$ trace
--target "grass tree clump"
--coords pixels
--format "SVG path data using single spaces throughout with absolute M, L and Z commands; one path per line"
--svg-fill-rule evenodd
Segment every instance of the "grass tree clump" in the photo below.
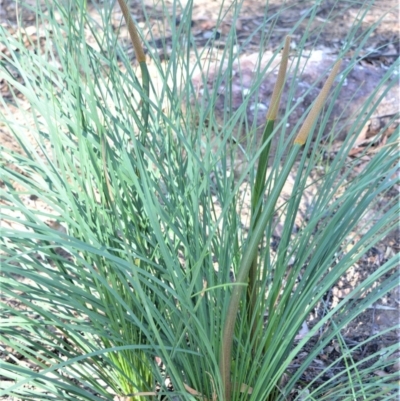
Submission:
M 396 345 L 387 345 L 359 362 L 352 359 L 353 352 L 385 333 L 380 333 L 352 347 L 345 343 L 341 330 L 397 285 L 396 260 L 394 256 L 354 287 L 352 292 L 325 313 L 306 335 L 297 336 L 308 317 L 324 296 L 357 261 L 396 227 L 398 201 L 390 197 L 373 225 L 363 217 L 397 184 L 397 132 L 354 174 L 359 160 L 347 157 L 359 133 L 394 82 L 391 78 L 398 66 L 392 64 L 355 119 L 339 151 L 320 175 L 313 174 L 318 168 L 322 138 L 334 103 L 346 89 L 345 81 L 367 37 L 355 35 L 363 18 L 355 23 L 337 60 L 345 57 L 350 44 L 358 43 L 345 70 L 338 60 L 326 74 L 326 82 L 310 109 L 289 133 L 284 123 L 297 104 L 289 102 L 282 117 L 278 113 L 289 62 L 290 38 L 286 39 L 261 141 L 254 151 L 255 126 L 246 125 L 248 149 L 233 141 L 236 125 L 246 120 L 247 104 L 269 68 L 259 69 L 248 97 L 237 111 L 226 110 L 222 127 L 216 123 L 217 90 L 203 90 L 207 101 L 192 102 L 197 93 L 192 84 L 193 70 L 202 64 L 203 54 L 196 46 L 191 33 L 192 1 L 184 7 L 176 26 L 178 3 L 169 12 L 164 4 L 165 18 L 172 30 L 171 57 L 162 62 L 151 46 L 152 37 L 145 36 L 131 17 L 124 0 L 118 0 L 131 37 L 140 71 L 133 66 L 110 23 L 111 5 L 97 6 L 98 19 L 93 19 L 84 0 L 72 2 L 49 1 L 35 8 L 36 23 L 47 26 L 44 40 L 27 48 L 22 40 L 24 25 L 16 36 L 0 26 L 0 40 L 6 49 L 0 64 L 0 80 L 6 81 L 11 95 L 0 100 L 0 121 L 18 145 L 18 150 L 0 145 L 1 208 L 1 350 L 6 357 L 0 367 L 0 395 L 25 400 L 249 400 L 395 400 L 397 374 L 388 369 L 395 364 Z M 303 381 L 302 376 L 333 338 L 341 345 L 340 369 L 324 366 L 312 381 Z M 233 22 L 222 56 L 229 68 L 218 71 L 214 88 L 228 81 L 225 95 L 229 102 L 231 71 L 239 53 L 234 53 L 235 33 Z M 243 230 L 241 189 L 246 183 L 251 189 L 249 229 Z M 294 229 L 304 194 L 313 185 L 317 187 L 301 227 Z M 249 162 L 238 178 L 229 170 L 241 151 Z M 290 199 L 278 203 L 289 176 L 295 177 Z M 283 227 L 276 251 L 270 248 L 278 217 Z M 308 354 L 294 370 L 290 366 L 306 345 Z M 26 120 L 22 125 L 12 114 L 15 107 Z M 149 72 L 150 64 L 162 80 L 156 83 Z M 308 10 L 311 19 L 316 18 L 316 3 Z M 40 207 L 33 208 L 27 198 L 37 198 Z M 242 4 L 233 3 L 236 19 Z M 300 42 L 299 55 L 307 38 L 307 31 Z M 321 380 L 326 372 L 333 372 L 328 380 Z M 272 152 L 271 144 L 275 139 L 279 146 Z M 291 80 L 290 94 L 298 81 Z M 320 335 L 315 343 L 309 342 L 315 334 Z M 294 74 L 299 73 L 294 61 Z

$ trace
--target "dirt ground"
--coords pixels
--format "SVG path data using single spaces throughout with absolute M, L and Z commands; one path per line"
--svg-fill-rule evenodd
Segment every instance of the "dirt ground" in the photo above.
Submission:
M 240 58 L 241 68 L 246 75 L 246 64 L 250 78 L 254 64 L 254 56 L 260 53 L 261 32 L 252 36 L 264 19 L 265 2 L 257 0 L 245 0 L 240 10 L 232 10 L 227 2 L 222 7 L 226 15 L 221 23 L 216 23 L 220 18 L 221 0 L 195 0 L 192 18 L 192 31 L 198 46 L 205 46 L 212 35 L 216 37 L 215 48 L 224 49 L 226 36 L 231 26 L 233 13 L 238 11 L 240 16 L 236 23 L 238 45 L 246 44 L 245 51 Z M 374 83 L 399 56 L 400 37 L 399 32 L 399 13 L 397 0 L 377 0 L 372 10 L 365 15 L 360 30 L 365 31 L 380 20 L 378 27 L 365 45 L 365 58 L 359 61 L 360 71 L 354 72 L 354 79 L 363 71 L 366 83 L 365 93 L 355 100 L 354 109 L 349 111 L 348 119 L 355 113 L 364 96 L 368 96 L 374 88 Z M 334 13 L 330 13 L 333 1 L 323 0 L 313 23 L 309 25 L 309 18 L 305 17 L 292 37 L 294 54 L 304 32 L 307 28 L 310 34 L 303 48 L 318 52 L 325 59 L 333 60 L 343 45 L 353 21 L 361 16 L 356 1 L 350 8 L 347 2 L 339 2 Z M 314 325 L 327 310 L 338 303 L 360 282 L 393 256 L 399 253 L 400 245 L 399 232 L 393 232 L 386 240 L 378 244 L 359 260 L 327 295 L 324 303 L 319 305 L 307 323 L 308 327 Z M 359 343 L 399 322 L 400 286 L 385 296 L 367 310 L 342 333 L 349 346 Z M 283 39 L 314 2 L 308 1 L 285 1 L 285 10 L 276 17 L 273 13 L 282 7 L 282 2 L 278 0 L 269 1 L 270 29 L 268 37 L 261 49 L 267 55 L 278 48 Z M 398 127 L 399 91 L 397 87 L 385 98 L 368 125 L 353 152 L 354 156 L 363 150 L 389 121 L 397 114 L 397 119 L 387 130 L 386 135 L 390 135 Z M 163 42 L 168 42 L 170 33 L 164 22 L 162 7 L 153 6 L 150 0 L 144 0 L 154 39 L 153 44 L 166 59 L 169 50 L 163 46 Z M 14 33 L 17 22 L 17 9 L 15 0 L 0 0 L 0 22 L 2 27 Z M 358 354 L 354 356 L 355 361 L 364 359 L 371 352 L 397 342 L 400 336 L 400 330 L 381 336 L 375 341 L 360 349 Z M 304 379 L 311 378 L 316 372 L 336 359 L 340 352 L 338 345 L 333 342 L 312 366 Z M 18 146 L 4 126 L 0 125 L 0 144 L 18 150 Z M 145 16 L 139 1 L 135 0 L 130 2 L 131 11 L 136 20 L 144 26 Z M 27 9 L 22 9 L 22 20 L 25 28 L 33 27 L 35 23 L 33 13 Z M 261 101 L 267 104 L 271 91 L 271 84 L 266 81 L 262 90 Z M 389 198 L 398 197 L 400 188 L 396 188 L 378 203 L 378 208 L 384 207 Z M 116 29 L 120 26 L 121 16 L 120 9 L 116 6 L 112 18 Z M 0 92 L 6 100 L 11 100 L 10 93 L 4 82 L 0 80 Z M 10 105 L 10 109 L 15 113 L 15 119 L 26 123 L 26 116 L 22 115 L 14 106 Z M 42 207 L 40 200 L 26 198 L 33 209 Z M 318 71 L 306 71 L 303 79 L 313 80 Z M 89 3 L 89 7 L 94 16 L 97 4 Z M 126 34 L 122 28 L 121 37 L 129 47 Z M 299 361 L 307 356 L 307 349 L 299 356 Z M 338 104 L 338 115 L 343 115 L 343 108 Z M 237 88 L 238 93 L 243 91 L 243 81 Z M 320 25 L 329 19 L 322 32 Z M 4 47 L 0 42 L 0 60 Z M 371 215 L 379 214 L 379 210 L 371 211 Z M 399 363 L 392 368 L 400 371 Z M 132 49 L 128 48 L 133 60 L 134 56 Z M 249 117 L 251 121 L 251 107 L 249 106 Z M 236 108 L 241 103 L 238 97 Z M 222 104 L 218 106 L 222 114 Z M 29 0 L 33 5 L 36 0 Z M 36 27 L 32 32 L 36 35 Z M 172 4 L 166 2 L 172 9 Z M 309 103 L 303 105 L 306 109 Z

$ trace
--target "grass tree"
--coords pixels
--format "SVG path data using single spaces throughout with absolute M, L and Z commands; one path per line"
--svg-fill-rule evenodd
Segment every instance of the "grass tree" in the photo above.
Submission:
M 384 95 L 390 90 L 397 64 L 390 66 L 352 125 L 342 145 L 320 174 L 321 146 L 326 131 L 328 118 L 367 37 L 355 35 L 362 22 L 356 21 L 338 58 L 344 58 L 352 40 L 358 43 L 346 69 L 339 61 L 321 78 L 327 82 L 299 123 L 288 133 L 284 123 L 295 107 L 289 102 L 283 117 L 278 114 L 290 52 L 289 36 L 275 54 L 284 50 L 261 141 L 256 150 L 233 141 L 236 126 L 246 119 L 247 104 L 268 71 L 269 65 L 258 70 L 248 97 L 234 113 L 228 106 L 221 127 L 216 121 L 217 90 L 207 91 L 207 72 L 203 76 L 206 101 L 192 102 L 197 93 L 192 83 L 193 69 L 202 65 L 203 53 L 196 46 L 191 33 L 192 1 L 182 9 L 179 27 L 171 22 L 177 18 L 177 2 L 170 11 L 162 4 L 172 30 L 171 58 L 163 62 L 151 46 L 152 37 L 146 37 L 133 20 L 123 0 L 119 0 L 140 68 L 133 67 L 110 22 L 111 6 L 106 3 L 97 9 L 99 18 L 93 20 L 84 1 L 62 2 L 53 1 L 35 9 L 37 23 L 48 27 L 35 52 L 27 49 L 22 39 L 25 27 L 19 26 L 20 35 L 13 35 L 0 26 L 0 39 L 6 50 L 0 63 L 0 78 L 8 84 L 11 96 L 1 99 L 0 120 L 18 144 L 17 152 L 1 144 L 1 274 L 1 347 L 6 356 L 0 367 L 2 380 L 0 394 L 26 400 L 146 400 L 150 399 L 193 400 L 387 400 L 396 398 L 396 373 L 374 374 L 395 364 L 396 345 L 388 345 L 359 362 L 352 359 L 353 352 L 385 333 L 380 333 L 352 347 L 344 342 L 342 330 L 366 309 L 397 286 L 396 259 L 392 257 L 354 287 L 348 295 L 325 313 L 306 335 L 295 338 L 315 307 L 346 272 L 369 250 L 396 227 L 398 200 L 390 196 L 374 225 L 363 218 L 397 183 L 396 131 L 356 175 L 354 171 L 360 160 L 347 157 L 359 134 Z M 333 366 L 324 366 L 313 380 L 303 381 L 302 376 L 333 338 L 341 345 L 341 369 L 334 369 L 329 381 L 320 380 Z M 214 89 L 230 79 L 237 54 L 233 52 L 235 31 L 233 23 L 222 56 L 228 67 L 217 71 Z M 317 187 L 301 227 L 294 229 L 304 193 L 313 185 Z M 241 190 L 246 183 L 251 189 L 249 228 L 243 230 Z M 238 177 L 228 168 L 243 151 L 248 162 Z M 289 176 L 294 177 L 293 189 L 287 201 L 278 202 Z M 278 246 L 271 250 L 277 215 L 283 225 Z M 308 354 L 294 371 L 290 366 L 305 346 Z M 15 120 L 11 111 L 15 108 L 27 119 L 23 125 Z M 247 144 L 254 143 L 255 128 L 247 125 Z M 157 83 L 150 77 L 148 61 L 162 80 Z M 42 207 L 33 209 L 27 201 L 29 197 L 38 199 Z M 316 18 L 316 3 L 308 12 L 311 20 Z M 234 3 L 235 19 L 242 4 Z M 278 147 L 272 153 L 270 144 L 277 139 Z M 292 79 L 289 90 L 292 94 L 297 81 Z M 166 377 L 172 382 L 173 390 L 166 388 Z M 309 341 L 320 332 L 318 342 Z M 305 31 L 300 44 L 308 39 Z M 323 107 L 324 119 L 318 119 Z

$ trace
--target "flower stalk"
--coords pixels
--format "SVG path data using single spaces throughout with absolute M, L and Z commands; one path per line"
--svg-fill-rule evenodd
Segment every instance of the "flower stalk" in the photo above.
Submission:
M 149 98 L 150 78 L 146 62 L 146 58 L 143 47 L 134 22 L 131 16 L 127 5 L 125 0 L 118 0 L 123 16 L 127 25 L 128 30 L 134 49 L 137 60 L 138 60 L 142 75 L 142 83 L 143 93 L 141 93 L 142 115 L 143 122 L 144 126 L 144 131 L 147 131 L 149 114 Z
M 295 146 L 297 144 L 301 146 L 304 145 L 310 132 L 311 132 L 313 126 L 318 117 L 323 105 L 325 102 L 329 92 L 341 66 L 342 60 L 338 60 L 335 64 L 328 78 L 315 101 L 299 132 L 294 141 Z
M 265 229 L 268 223 L 272 218 L 275 210 L 275 206 L 296 159 L 297 154 L 306 141 L 319 114 L 341 65 L 340 59 L 334 66 L 328 78 L 316 100 L 309 114 L 303 124 L 295 140 L 282 171 L 273 189 L 269 195 L 268 201 L 262 209 L 259 205 L 261 203 L 262 189 L 264 187 L 269 153 L 269 142 L 265 148 L 265 153 L 261 155 L 256 178 L 256 183 L 252 200 L 252 211 L 257 216 L 251 221 L 254 229 L 250 231 L 250 237 L 242 258 L 236 282 L 244 285 L 237 285 L 233 287 L 232 293 L 224 326 L 220 359 L 220 372 L 223 383 L 225 401 L 231 401 L 232 386 L 230 377 L 231 371 L 233 337 L 237 315 L 244 286 L 249 282 L 248 289 L 248 298 L 250 302 L 252 313 L 257 313 L 257 298 L 256 283 L 258 275 L 258 246 L 264 235 Z M 284 81 L 279 75 L 273 94 L 277 97 L 270 102 L 272 106 L 267 115 L 267 122 L 263 137 L 263 142 L 270 139 L 273 129 L 273 124 L 277 114 L 280 96 Z M 280 71 L 286 72 L 287 56 L 283 59 Z M 285 45 L 288 52 L 289 39 L 287 39 Z M 255 322 L 254 315 L 250 314 L 250 319 Z
M 261 144 L 264 148 L 260 156 L 252 198 L 252 214 L 254 225 L 256 225 L 262 212 L 262 208 L 260 202 L 263 195 L 271 143 L 274 125 L 278 112 L 282 92 L 284 87 L 290 48 L 290 43 L 291 39 L 288 35 L 285 40 L 281 61 L 277 77 L 266 118 L 267 122 L 265 127 Z M 249 275 L 248 299 L 250 307 L 249 321 L 252 326 L 251 330 L 254 337 L 256 330 L 256 323 L 257 319 L 254 318 L 257 308 L 256 304 L 258 295 L 258 255 L 256 255 L 252 264 Z M 251 321 L 255 322 L 252 325 Z

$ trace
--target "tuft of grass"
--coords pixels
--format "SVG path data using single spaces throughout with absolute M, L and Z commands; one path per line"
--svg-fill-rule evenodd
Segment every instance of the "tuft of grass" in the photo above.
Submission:
M 345 58 L 351 42 L 355 50 L 345 70 L 336 62 L 313 106 L 289 133 L 284 123 L 295 106 L 289 103 L 283 116 L 277 114 L 290 55 L 287 37 L 261 143 L 254 150 L 255 128 L 247 123 L 247 104 L 270 67 L 259 68 L 249 94 L 235 113 L 232 107 L 232 80 L 234 64 L 245 46 L 235 53 L 235 22 L 227 37 L 221 57 L 227 68 L 205 60 L 190 31 L 193 2 L 182 8 L 179 26 L 174 25 L 180 6 L 174 2 L 171 13 L 162 5 L 172 31 L 171 57 L 163 62 L 152 49 L 153 36 L 146 36 L 131 17 L 123 0 L 118 0 L 130 34 L 140 69 L 134 68 L 110 23 L 112 8 L 108 3 L 97 7 L 97 18 L 92 18 L 85 1 L 61 2 L 55 0 L 35 7 L 36 25 L 45 24 L 44 44 L 37 43 L 35 51 L 28 50 L 22 40 L 23 24 L 15 36 L 0 26 L 0 40 L 7 47 L 0 64 L 0 78 L 8 84 L 12 97 L 1 99 L 0 120 L 20 147 L 16 151 L 1 145 L 1 289 L 1 347 L 7 358 L 0 366 L 2 380 L 0 394 L 26 400 L 146 400 L 150 399 L 193 400 L 388 400 L 396 398 L 396 373 L 376 374 L 394 365 L 397 346 L 389 345 L 357 362 L 352 355 L 378 338 L 379 334 L 351 347 L 344 340 L 342 330 L 398 284 L 395 255 L 362 281 L 337 305 L 326 309 L 324 315 L 305 335 L 297 336 L 315 307 L 323 301 L 325 295 L 365 253 L 397 227 L 398 199 L 387 195 L 398 183 L 396 131 L 356 175 L 358 160 L 347 157 L 359 134 L 385 94 L 396 84 L 391 78 L 399 66 L 393 63 L 355 120 L 340 150 L 319 174 L 319 147 L 334 103 L 346 89 L 345 80 L 372 30 L 356 38 L 362 19 L 356 21 L 338 58 Z M 328 344 L 335 339 L 340 345 L 342 370 L 327 366 L 311 381 L 305 382 L 302 376 Z M 217 124 L 215 105 L 224 82 L 226 103 L 222 125 Z M 203 69 L 203 100 L 191 82 L 196 67 Z M 230 170 L 241 152 L 249 162 L 238 177 Z M 386 195 L 388 201 L 372 224 L 365 217 Z M 306 193 L 310 206 L 298 230 L 293 230 Z M 290 177 L 295 181 L 289 197 L 283 201 L 281 194 Z M 236 129 L 244 123 L 246 141 L 235 142 Z M 245 184 L 251 189 L 251 201 L 245 206 L 241 194 Z M 271 249 L 278 220 L 282 227 L 279 244 Z M 308 354 L 294 370 L 293 362 L 307 345 Z M 262 30 L 281 14 L 269 16 L 267 4 Z M 247 206 L 252 215 L 244 231 L 242 215 Z M 306 30 L 299 42 L 298 55 L 302 53 L 309 34 Z M 13 107 L 27 119 L 22 125 L 13 118 Z M 234 20 L 240 16 L 241 2 L 232 3 Z M 316 19 L 318 3 L 309 8 L 310 22 Z M 28 198 L 37 198 L 41 208 L 31 208 Z M 208 88 L 208 77 L 215 73 L 213 89 Z M 296 82 L 293 78 L 288 92 L 293 95 Z M 326 117 L 316 123 L 322 107 Z M 278 148 L 272 153 L 271 141 L 277 141 Z M 166 377 L 172 382 L 173 392 L 166 386 Z M 322 380 L 327 372 L 334 371 L 329 380 Z M 293 56 L 294 74 L 300 73 Z

